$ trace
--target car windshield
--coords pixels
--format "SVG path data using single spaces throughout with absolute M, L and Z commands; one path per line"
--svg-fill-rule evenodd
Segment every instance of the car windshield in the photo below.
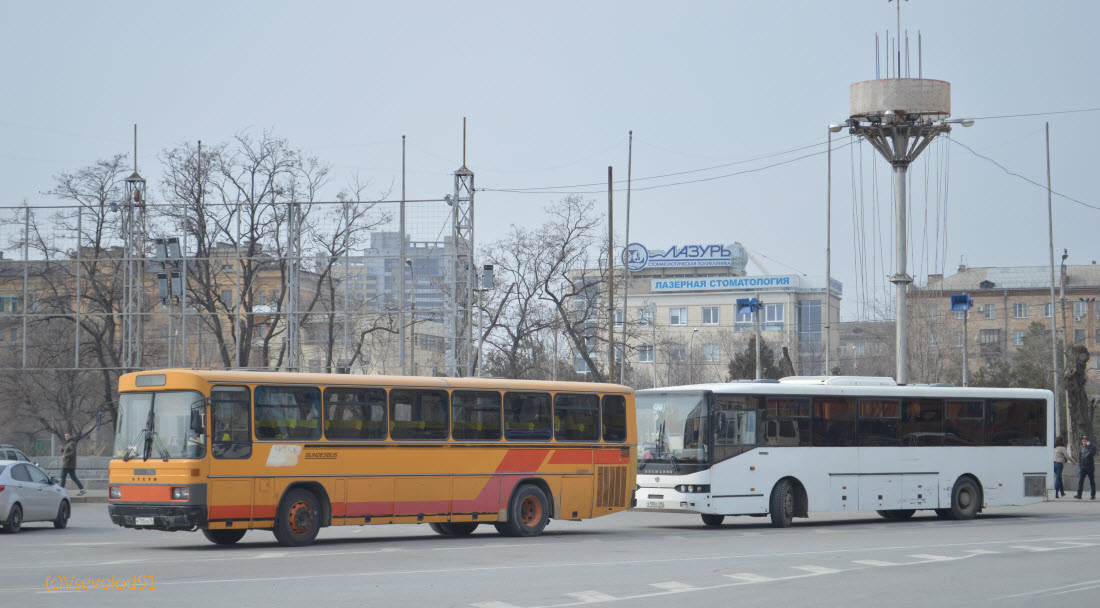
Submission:
M 636 394 L 636 404 L 639 448 L 638 453 L 639 462 L 703 463 L 707 461 L 706 439 L 707 435 L 707 397 L 705 393 L 640 393 Z
M 126 460 L 133 458 L 148 459 L 197 458 L 205 454 L 205 435 L 191 430 L 191 413 L 194 407 L 201 412 L 205 401 L 200 393 L 193 391 L 172 392 L 124 393 L 120 395 L 118 421 L 115 441 L 114 456 Z

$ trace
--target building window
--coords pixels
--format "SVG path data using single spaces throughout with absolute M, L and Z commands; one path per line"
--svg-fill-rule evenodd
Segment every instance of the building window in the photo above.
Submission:
M 1049 319 L 1052 315 L 1052 303 L 1045 303 L 1043 310 L 1043 316 Z
M 955 332 L 955 347 L 962 347 L 964 343 L 963 332 Z
M 1026 336 L 1027 331 L 1017 331 L 1019 330 L 1013 332 L 1013 341 L 1014 345 L 1019 346 L 1023 345 L 1024 339 L 1025 334 Z
M 784 304 L 766 304 L 764 307 L 764 317 L 763 322 L 764 324 L 763 331 L 782 331 L 784 319 Z
M 747 311 L 741 312 L 735 312 L 735 332 L 753 331 L 754 327 L 753 314 Z
M 578 354 L 574 358 L 574 366 L 576 374 L 586 374 L 590 373 L 590 369 L 585 361 L 582 356 Z
M 984 306 L 984 319 L 996 319 L 996 306 L 993 304 L 988 304 Z
M 701 345 L 701 350 L 702 360 L 705 362 L 711 363 L 719 361 L 719 345 L 715 343 L 705 343 Z
M 651 308 L 642 308 L 638 310 L 638 321 L 640 325 L 652 325 L 654 317 L 654 310 Z
M 232 290 L 221 290 L 221 301 L 225 306 L 230 307 L 233 305 Z
M 955 312 L 954 310 L 955 318 L 955 319 L 959 320 L 963 320 L 965 319 L 966 311 L 964 310 L 956 310 Z
M 637 351 L 638 355 L 638 361 L 644 363 L 652 363 L 654 360 L 654 350 L 652 345 L 644 344 L 639 346 Z
M 702 324 L 707 325 L 715 325 L 719 324 L 719 311 L 718 307 L 702 307 Z
M 995 344 L 999 342 L 999 329 L 995 328 L 991 329 L 980 329 L 980 344 Z
M 1027 318 L 1027 303 L 1014 303 L 1013 306 L 1013 318 Z
M 616 309 L 613 314 L 613 322 L 614 326 L 621 327 L 623 323 L 623 310 L 619 309 Z
M 929 335 L 929 345 L 935 347 L 937 344 L 937 340 L 935 334 L 930 332 Z
M 1074 344 L 1084 344 L 1086 337 L 1086 330 L 1082 329 L 1074 329 Z
M 686 308 L 670 308 L 669 313 L 669 325 L 687 325 L 687 319 Z
M 1086 316 L 1087 312 L 1087 302 L 1083 301 L 1074 302 L 1074 306 L 1073 313 L 1075 318 L 1082 318 Z
M 853 344 L 853 355 L 858 358 L 864 356 L 865 352 L 865 344 Z

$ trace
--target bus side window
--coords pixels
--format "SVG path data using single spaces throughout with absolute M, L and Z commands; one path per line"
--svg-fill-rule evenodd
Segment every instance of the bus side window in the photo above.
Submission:
M 922 446 L 943 446 L 945 441 L 944 420 L 944 401 L 936 399 L 908 399 L 903 402 L 902 413 L 902 445 L 915 447 Z
M 767 399 L 765 435 L 764 445 L 775 446 L 811 446 L 811 439 L 810 399 L 805 398 L 790 398 L 782 397 Z
M 499 441 L 501 434 L 501 394 L 495 391 L 482 391 L 454 390 L 451 395 L 453 438 L 460 441 L 473 440 Z
M 386 410 L 386 394 L 383 388 L 325 388 L 324 393 L 324 434 L 327 439 L 383 440 L 387 438 Z
M 390 404 L 390 435 L 393 440 L 447 440 L 449 436 L 449 398 L 446 391 L 421 389 L 392 389 L 389 394 Z
M 600 433 L 598 425 L 599 413 L 599 399 L 597 395 L 591 394 L 580 394 L 558 393 L 554 395 L 554 412 L 555 440 L 560 441 L 598 441 Z
M 220 459 L 242 459 L 251 457 L 252 434 L 250 426 L 251 417 L 250 413 L 251 397 L 248 387 L 242 386 L 217 386 L 211 389 L 210 403 L 211 407 L 211 421 L 210 425 L 212 434 L 211 451 L 214 457 Z
M 530 393 L 508 392 L 505 396 L 504 404 L 505 436 L 506 440 L 550 440 L 552 435 L 551 424 L 551 399 L 549 393 Z
M 626 408 L 626 398 L 621 395 L 604 395 L 602 405 L 602 416 L 603 438 L 604 442 L 624 442 L 627 437 Z

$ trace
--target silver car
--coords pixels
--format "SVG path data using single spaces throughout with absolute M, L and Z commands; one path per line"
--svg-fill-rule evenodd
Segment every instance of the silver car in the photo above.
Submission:
M 24 522 L 48 521 L 53 523 L 55 528 L 65 528 L 71 513 L 70 499 L 66 490 L 59 485 L 57 478 L 51 478 L 39 468 L 32 463 L 20 461 L 0 460 L 0 525 L 6 533 L 13 534 L 18 532 Z

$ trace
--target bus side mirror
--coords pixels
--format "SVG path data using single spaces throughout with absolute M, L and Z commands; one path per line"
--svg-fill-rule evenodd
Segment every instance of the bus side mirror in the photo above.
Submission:
M 190 413 L 190 429 L 198 434 L 204 433 L 205 429 L 202 412 L 197 409 L 192 409 Z

